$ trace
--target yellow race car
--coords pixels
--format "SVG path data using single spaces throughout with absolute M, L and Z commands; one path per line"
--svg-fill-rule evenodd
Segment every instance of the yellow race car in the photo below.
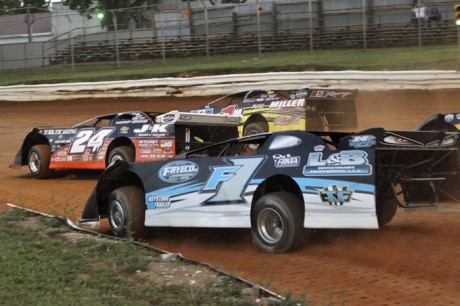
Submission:
M 190 112 L 194 113 L 217 114 L 227 113 L 233 115 L 239 115 L 243 117 L 238 128 L 240 136 L 244 136 L 267 132 L 289 130 L 332 131 L 352 131 L 358 127 L 355 100 L 359 90 L 331 89 L 313 89 L 305 88 L 298 90 L 271 90 L 261 89 L 238 92 L 224 96 Z

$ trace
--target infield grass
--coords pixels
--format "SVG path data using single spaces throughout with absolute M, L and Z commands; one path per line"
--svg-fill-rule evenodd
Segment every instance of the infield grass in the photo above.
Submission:
M 75 233 L 58 218 L 38 217 L 25 211 L 15 209 L 0 213 L 0 299 L 2 305 L 112 305 L 157 305 L 204 305 L 254 305 L 254 297 L 249 297 L 241 291 L 249 286 L 233 277 L 223 275 L 217 283 L 215 279 L 199 287 L 187 285 L 159 283 L 157 274 L 143 275 L 139 272 L 146 271 L 152 262 L 158 262 L 158 253 L 153 250 L 145 248 L 130 241 L 114 241 L 100 238 L 96 239 L 91 234 L 78 239 L 63 238 L 63 234 Z M 288 296 L 286 299 L 275 305 L 308 305 L 304 300 L 294 300 Z M 160 264 L 171 265 L 170 272 L 188 263 L 179 260 Z M 29 218 L 34 218 L 32 224 Z
M 132 62 L 122 61 L 119 68 L 115 63 L 102 63 L 76 64 L 74 72 L 71 65 L 49 66 L 44 67 L 2 71 L 0 78 L 0 86 L 23 84 L 63 83 L 74 82 L 86 82 L 167 77 L 189 77 L 197 75 L 245 73 L 282 71 L 360 70 L 458 70 L 460 66 L 460 54 L 458 45 L 442 45 L 438 46 L 394 48 L 359 50 L 346 49 L 342 50 L 319 50 L 312 53 L 308 50 L 262 53 L 260 57 L 255 53 L 240 53 L 210 56 L 209 60 L 204 56 L 180 58 L 167 58 L 165 63 L 160 59 Z

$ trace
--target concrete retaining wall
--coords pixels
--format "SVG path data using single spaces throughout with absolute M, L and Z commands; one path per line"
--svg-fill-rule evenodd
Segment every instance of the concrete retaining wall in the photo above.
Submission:
M 0 101 L 39 101 L 68 100 L 80 98 L 102 98 L 127 96 L 132 97 L 152 97 L 173 96 L 177 97 L 222 95 L 239 91 L 260 88 L 287 89 L 297 89 L 310 87 L 321 88 L 354 88 L 367 91 L 384 90 L 401 90 L 408 89 L 427 90 L 460 88 L 460 73 L 456 71 L 407 71 L 393 72 L 363 71 L 340 71 L 336 72 L 297 72 L 241 74 L 184 78 L 160 78 L 136 80 L 86 83 L 74 83 L 39 85 L 24 85 L 0 87 Z

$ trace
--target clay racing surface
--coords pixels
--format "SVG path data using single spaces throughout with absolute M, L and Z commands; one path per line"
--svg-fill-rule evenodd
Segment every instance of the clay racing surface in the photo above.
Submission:
M 286 295 L 289 291 L 296 297 L 304 296 L 315 305 L 321 304 L 348 305 L 458 305 L 460 298 L 460 243 L 460 212 L 410 212 L 399 210 L 395 219 L 382 230 L 338 230 L 316 231 L 304 247 L 292 253 L 277 255 L 261 253 L 251 242 L 249 230 L 157 229 L 151 231 L 148 242 L 155 247 L 172 252 L 179 252 L 185 257 L 207 263 L 217 268 L 263 286 L 280 295 Z M 17 171 L 8 168 L 28 131 L 34 127 L 67 127 L 100 114 L 129 110 L 165 111 L 190 108 L 205 104 L 214 97 L 200 98 L 153 98 L 147 99 L 129 98 L 67 101 L 63 102 L 0 102 L 0 137 L 1 141 L 0 160 L 0 200 L 4 203 L 11 203 L 46 213 L 68 217 L 75 221 L 80 215 L 86 200 L 93 188 L 100 172 L 67 170 L 56 171 L 52 179 L 38 180 L 31 177 L 27 167 Z M 360 129 L 379 126 L 389 129 L 412 129 L 425 118 L 437 112 L 460 111 L 457 95 L 460 91 L 445 90 L 437 91 L 362 92 L 358 96 L 358 117 Z M 107 225 L 103 223 L 102 232 L 109 233 Z

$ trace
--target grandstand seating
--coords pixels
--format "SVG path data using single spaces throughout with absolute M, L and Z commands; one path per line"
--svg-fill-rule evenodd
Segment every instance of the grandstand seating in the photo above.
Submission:
M 223 54 L 239 52 L 258 52 L 259 42 L 257 35 L 253 34 L 237 35 L 236 34 L 209 36 L 208 41 L 202 36 L 171 39 L 163 42 L 154 38 L 148 39 L 131 39 L 119 41 L 119 58 L 124 61 L 130 60 L 161 59 L 164 55 L 168 58 L 175 57 L 183 57 L 193 55 L 206 55 L 208 45 L 210 55 Z M 377 24 L 366 27 L 366 47 L 371 48 L 406 46 L 417 46 L 419 42 L 419 27 L 406 24 L 396 24 L 384 25 Z M 313 38 L 313 45 L 315 50 L 324 49 L 363 48 L 363 27 L 344 27 L 342 28 L 315 29 L 312 34 Z M 284 31 L 270 34 L 262 33 L 260 43 L 262 52 L 290 50 L 310 50 L 310 33 L 305 31 Z M 109 61 L 116 60 L 116 47 L 114 41 L 105 40 L 98 42 L 84 42 L 73 45 L 74 63 Z M 423 23 L 420 29 L 422 45 L 448 44 L 457 42 L 457 29 L 450 20 L 443 20 L 437 23 Z M 71 62 L 71 51 L 69 47 L 65 49 L 55 53 L 48 58 L 50 64 L 63 64 Z

